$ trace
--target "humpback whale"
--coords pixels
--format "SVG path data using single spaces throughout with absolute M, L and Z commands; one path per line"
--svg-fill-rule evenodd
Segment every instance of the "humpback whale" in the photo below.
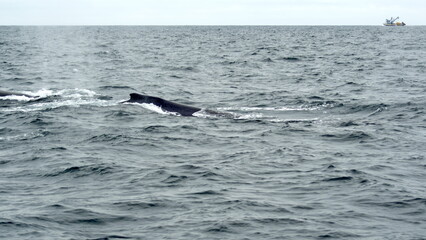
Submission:
M 12 96 L 23 96 L 31 98 L 35 98 L 37 96 L 34 96 L 30 95 L 17 92 L 4 91 L 0 90 L 0 97 L 10 96 L 14 95 Z
M 172 102 L 158 97 L 151 96 L 138 94 L 139 93 L 131 93 L 130 95 L 130 99 L 124 102 L 137 103 L 142 103 L 153 104 L 159 107 L 168 112 L 173 112 L 178 113 L 182 116 L 193 116 L 193 113 L 197 112 L 201 110 L 201 108 L 194 107 L 181 104 Z

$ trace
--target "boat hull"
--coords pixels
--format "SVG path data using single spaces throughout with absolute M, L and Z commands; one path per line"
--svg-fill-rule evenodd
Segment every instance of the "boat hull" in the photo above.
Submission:
M 404 26 L 407 24 L 403 23 L 397 23 L 389 24 L 385 23 L 382 25 L 387 26 Z

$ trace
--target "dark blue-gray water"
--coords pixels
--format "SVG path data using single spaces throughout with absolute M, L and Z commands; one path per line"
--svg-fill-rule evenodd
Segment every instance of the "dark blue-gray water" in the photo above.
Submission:
M 39 96 L 35 99 L 12 96 L 0 97 L 0 239 L 425 239 L 426 233 L 426 116 L 426 27 L 236 27 L 5 27 L 0 27 L 0 90 L 16 91 Z M 193 117 L 182 117 L 142 104 L 122 104 L 132 92 L 147 94 L 184 104 L 229 113 L 227 117 L 200 113 Z

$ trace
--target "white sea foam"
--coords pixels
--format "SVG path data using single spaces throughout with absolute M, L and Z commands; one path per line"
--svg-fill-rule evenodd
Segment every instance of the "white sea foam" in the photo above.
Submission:
M 91 90 L 75 88 L 76 89 L 65 89 L 57 91 L 56 94 L 59 95 L 63 96 L 67 98 L 76 98 L 93 97 L 99 94 Z
M 44 98 L 55 94 L 53 90 L 41 89 L 42 90 L 34 91 L 35 92 L 29 91 L 22 91 L 22 93 L 31 96 L 35 96 L 33 97 L 24 96 L 14 95 L 0 97 L 0 100 L 5 100 L 24 101 L 32 101 L 37 99 Z
M 219 110 L 232 111 L 310 111 L 317 110 L 320 108 L 318 107 L 226 107 L 222 108 L 219 108 Z
M 109 106 L 116 105 L 117 102 L 98 99 L 94 96 L 99 95 L 95 92 L 87 89 L 71 89 L 53 90 L 43 89 L 38 91 L 32 92 L 22 92 L 30 95 L 38 96 L 36 99 L 23 96 L 9 96 L 0 98 L 1 99 L 10 100 L 27 101 L 31 101 L 45 98 L 51 96 L 60 96 L 60 99 L 55 99 L 51 101 L 41 102 L 36 102 L 33 104 L 28 105 L 18 106 L 7 108 L 2 109 L 1 111 L 6 112 L 25 112 L 40 111 L 48 109 L 53 109 L 66 106 L 73 107 L 77 107 L 85 105 L 92 105 L 101 107 L 104 106 Z
M 24 96 L 14 95 L 10 95 L 8 96 L 4 96 L 0 97 L 0 100 L 6 100 L 23 101 L 29 101 L 35 98 Z
M 264 114 L 260 113 L 252 113 L 248 114 L 244 114 L 236 117 L 236 119 L 248 119 L 246 120 L 259 119 L 264 118 Z
M 24 92 L 24 93 L 29 95 L 36 96 L 39 98 L 43 98 L 48 97 L 56 94 L 55 93 L 53 90 L 47 89 L 42 89 L 34 92 Z
M 144 108 L 155 112 L 161 114 L 167 115 L 171 115 L 180 116 L 180 114 L 175 112 L 170 112 L 166 111 L 160 107 L 154 104 L 150 103 L 132 103 L 128 102 L 123 104 L 129 104 L 142 106 Z

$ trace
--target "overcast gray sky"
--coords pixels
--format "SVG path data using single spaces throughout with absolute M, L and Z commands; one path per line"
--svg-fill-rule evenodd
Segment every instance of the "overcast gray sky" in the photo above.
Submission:
M 409 25 L 426 25 L 426 0 L 0 0 L 0 25 L 379 25 L 392 16 L 400 16 L 400 19 Z

